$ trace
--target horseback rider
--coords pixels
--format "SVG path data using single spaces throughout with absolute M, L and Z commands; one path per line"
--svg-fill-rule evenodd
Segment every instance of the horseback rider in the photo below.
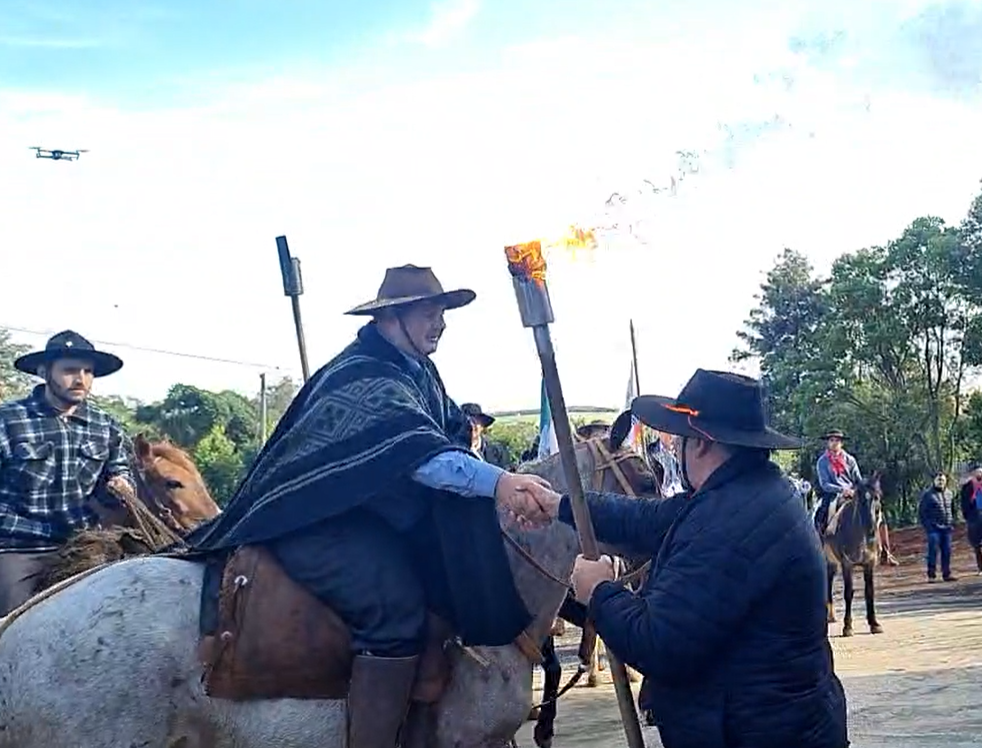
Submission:
M 14 360 L 16 369 L 44 379 L 26 398 L 0 404 L 0 615 L 5 615 L 28 600 L 36 592 L 36 576 L 56 551 L 75 531 L 99 526 L 98 505 L 117 502 L 106 490 L 135 493 L 129 461 L 131 452 L 129 439 L 120 424 L 110 415 L 87 400 L 95 378 L 107 376 L 119 370 L 124 363 L 113 354 L 96 350 L 91 343 L 79 334 L 68 329 L 51 337 L 43 350 L 31 352 Z
M 527 522 L 548 521 L 538 501 L 549 485 L 537 476 L 513 474 L 479 459 L 470 450 L 470 427 L 466 416 L 448 395 L 431 359 L 445 330 L 444 311 L 469 305 L 477 295 L 469 289 L 445 291 L 430 268 L 407 265 L 388 269 L 375 299 L 347 311 L 349 315 L 372 317 L 348 347 L 313 375 L 294 399 L 222 515 L 189 539 L 193 550 L 211 552 L 257 543 L 268 548 L 289 576 L 334 610 L 350 628 L 354 658 L 348 694 L 348 748 L 393 748 L 407 710 L 419 660 L 426 642 L 427 610 L 440 614 L 467 645 L 502 646 L 513 642 L 532 620 L 515 588 L 501 536 L 498 505 Z
M 863 479 L 856 459 L 844 449 L 843 444 L 846 435 L 839 429 L 832 429 L 821 436 L 826 443 L 826 449 L 818 459 L 816 469 L 820 502 L 815 519 L 818 530 L 823 536 L 827 529 L 829 520 L 837 507 L 839 498 L 848 499 L 854 496 L 856 487 Z M 899 564 L 890 551 L 889 532 L 885 520 L 880 526 L 881 561 L 893 565 Z

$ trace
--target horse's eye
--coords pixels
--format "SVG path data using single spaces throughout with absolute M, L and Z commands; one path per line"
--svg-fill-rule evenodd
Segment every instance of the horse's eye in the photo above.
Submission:
M 165 487 L 172 490 L 177 490 L 183 488 L 183 484 L 179 480 L 171 479 L 167 479 L 165 482 Z

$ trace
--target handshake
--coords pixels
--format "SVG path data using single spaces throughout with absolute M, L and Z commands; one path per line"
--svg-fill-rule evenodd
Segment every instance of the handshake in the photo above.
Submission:
M 523 527 L 543 527 L 549 524 L 558 514 L 561 495 L 554 491 L 546 480 L 538 476 L 505 472 L 499 477 L 495 491 L 495 499 L 510 515 L 513 521 Z

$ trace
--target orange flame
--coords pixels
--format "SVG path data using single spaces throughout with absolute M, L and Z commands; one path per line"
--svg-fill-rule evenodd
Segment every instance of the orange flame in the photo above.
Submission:
M 571 251 L 596 249 L 599 244 L 594 230 L 571 225 L 566 233 L 559 238 L 549 241 L 539 239 L 505 247 L 505 252 L 510 272 L 515 276 L 529 278 L 541 283 L 546 281 L 546 263 L 543 253 L 543 247 L 558 247 Z

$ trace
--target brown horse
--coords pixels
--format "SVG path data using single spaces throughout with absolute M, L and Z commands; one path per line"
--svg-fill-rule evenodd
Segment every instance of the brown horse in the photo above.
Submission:
M 64 544 L 38 579 L 38 592 L 61 580 L 104 563 L 143 553 L 149 553 L 180 539 L 201 522 L 217 516 L 220 512 L 194 462 L 185 451 L 168 440 L 151 442 L 141 432 L 133 441 L 131 469 L 136 489 L 135 497 L 117 495 L 118 501 L 111 505 L 103 501 L 91 503 L 100 520 L 100 528 L 78 531 Z M 117 493 L 111 487 L 108 493 Z
M 880 475 L 878 471 L 868 480 L 857 485 L 853 496 L 847 499 L 840 498 L 835 512 L 830 516 L 823 538 L 823 545 L 828 564 L 827 598 L 828 622 L 835 622 L 832 592 L 833 582 L 837 567 L 841 567 L 843 575 L 845 608 L 842 632 L 843 637 L 852 636 L 852 603 L 854 595 L 853 568 L 861 565 L 863 573 L 867 621 L 872 634 L 882 633 L 883 629 L 876 619 L 874 583 L 874 571 L 881 554 L 879 529 L 883 519 Z

